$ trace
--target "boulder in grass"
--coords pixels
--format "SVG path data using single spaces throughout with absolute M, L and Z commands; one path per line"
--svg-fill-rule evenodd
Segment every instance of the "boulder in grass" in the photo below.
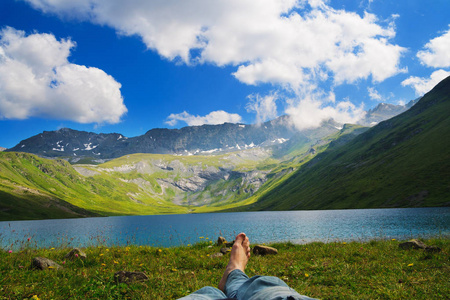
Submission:
M 225 243 L 225 246 L 228 247 L 232 247 L 234 245 L 235 241 L 231 241 L 233 242 L 229 242 Z
M 119 282 L 117 283 L 129 283 L 136 282 L 145 281 L 149 279 L 147 275 L 145 273 L 141 272 L 140 272 L 139 272 L 119 271 L 114 274 L 114 278 Z
M 210 258 L 216 258 L 224 256 L 223 255 L 223 253 L 219 252 L 217 253 L 212 254 L 211 253 Z
M 45 270 L 50 269 L 54 269 L 59 270 L 57 269 L 62 269 L 63 267 L 55 262 L 47 258 L 41 257 L 35 257 L 34 259 L 33 257 L 31 268 L 34 269 Z
M 219 237 L 217 241 L 217 245 L 221 246 L 222 245 L 226 247 L 231 247 L 233 246 L 235 241 L 228 242 L 224 237 L 220 236 Z
M 219 236 L 217 241 L 217 245 L 219 245 L 219 246 L 224 244 L 227 243 L 226 239 L 224 237 L 220 236 Z
M 420 241 L 420 240 L 413 239 L 409 241 L 399 244 L 399 248 L 404 249 L 402 250 L 413 249 L 423 249 L 428 252 L 435 253 L 437 253 L 441 251 L 441 248 L 434 246 L 429 246 Z
M 405 242 L 399 244 L 399 248 L 404 249 L 402 250 L 413 249 L 425 249 L 427 246 L 422 242 L 420 240 L 412 239 L 412 240 Z
M 231 252 L 231 248 L 227 247 L 223 247 L 225 248 L 221 248 L 220 251 L 221 253 L 225 255 L 226 254 L 230 252 Z
M 253 254 L 258 255 L 273 255 L 278 254 L 278 250 L 272 247 L 265 246 L 261 245 L 257 245 L 253 247 Z
M 66 254 L 65 258 L 68 259 L 72 260 L 78 258 L 85 260 L 87 256 L 85 252 L 78 248 L 74 248 L 67 254 Z

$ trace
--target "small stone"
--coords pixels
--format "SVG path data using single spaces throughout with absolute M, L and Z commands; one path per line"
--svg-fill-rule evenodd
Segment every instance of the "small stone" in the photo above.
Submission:
M 221 248 L 220 251 L 222 254 L 228 254 L 226 253 L 231 252 L 231 248 L 225 247 L 223 248 Z
M 217 241 L 217 245 L 219 245 L 219 246 L 224 244 L 227 243 L 226 239 L 224 237 L 220 236 L 219 236 Z
M 418 240 L 414 239 L 410 240 L 410 241 L 399 244 L 399 248 L 404 249 L 402 250 L 413 249 L 425 249 L 428 247 L 424 243 Z
M 253 247 L 253 254 L 258 255 L 273 255 L 278 254 L 278 250 L 272 247 L 265 246 L 259 245 L 257 245 Z
M 223 255 L 223 253 L 219 252 L 217 253 L 215 253 L 209 256 L 212 258 L 216 258 L 224 256 Z
M 114 278 L 120 283 L 129 283 L 139 281 L 144 281 L 148 280 L 148 277 L 145 273 L 141 272 L 135 272 L 123 271 L 119 271 L 114 274 Z
M 86 259 L 87 255 L 82 250 L 78 248 L 74 248 L 64 257 L 67 259 L 68 259 L 72 260 L 76 258 Z
M 34 269 L 46 270 L 49 269 L 62 269 L 63 267 L 55 262 L 47 258 L 41 257 L 36 257 L 34 258 L 33 258 L 31 267 Z
M 233 242 L 229 242 L 225 243 L 225 246 L 228 247 L 232 247 L 233 246 L 235 241 L 231 241 Z

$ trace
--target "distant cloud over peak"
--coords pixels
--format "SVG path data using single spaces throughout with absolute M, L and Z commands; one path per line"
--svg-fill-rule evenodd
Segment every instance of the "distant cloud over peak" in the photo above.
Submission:
M 7 27 L 0 31 L 0 119 L 26 119 L 32 117 L 38 117 L 73 121 L 81 123 L 117 123 L 127 111 L 120 91 L 121 85 L 111 76 L 97 68 L 73 64 L 68 61 L 71 49 L 75 47 L 75 43 L 69 39 L 57 40 L 52 34 L 38 33 L 27 35 L 22 31 Z
M 198 126 L 206 124 L 213 125 L 227 123 L 240 123 L 242 120 L 241 115 L 228 113 L 222 110 L 214 111 L 204 116 L 196 116 L 192 115 L 185 111 L 181 113 L 175 114 L 170 114 L 167 118 L 166 124 L 172 126 L 176 126 L 179 122 L 183 122 L 190 126 Z

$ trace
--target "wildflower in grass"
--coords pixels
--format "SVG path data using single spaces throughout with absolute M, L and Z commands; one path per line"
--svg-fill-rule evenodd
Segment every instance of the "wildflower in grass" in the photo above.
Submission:
M 67 261 L 63 261 L 62 264 L 64 265 L 66 262 Z
M 409 266 L 407 267 L 412 267 L 413 265 L 413 263 L 411 263 L 407 265 Z
M 160 249 L 158 249 L 158 252 L 161 253 L 163 251 Z
M 309 277 L 309 274 L 307 273 L 304 274 L 305 277 Z
M 118 264 L 118 262 L 114 260 L 114 262 L 113 260 L 114 264 Z
M 40 299 L 37 295 L 33 295 L 31 299 L 34 300 L 40 300 Z
M 56 267 L 52 266 L 48 266 L 48 269 L 54 269 Z
M 52 247 L 50 250 L 54 250 L 56 249 Z
M 204 238 L 207 240 L 209 240 L 209 237 Z
M 27 240 L 28 241 L 32 240 L 31 239 L 30 236 Z
M 397 239 L 392 239 L 392 241 L 395 241 Z
M 106 266 L 106 264 L 104 263 L 100 264 L 103 266 Z
M 189 246 L 191 246 L 191 244 L 186 245 Z
M 75 253 L 75 257 L 78 257 L 80 255 L 76 254 Z
M 179 271 L 175 268 L 172 268 L 172 272 L 177 272 Z
M 103 256 L 105 254 L 101 253 L 100 252 L 99 256 Z
M 345 245 L 347 243 L 345 242 L 341 243 Z
M 138 266 L 142 267 L 144 264 L 142 263 Z
M 109 251 L 108 247 L 106 250 L 105 248 L 105 251 Z
M 9 250 L 8 253 L 12 253 L 12 250 Z
M 202 236 L 200 237 L 199 238 L 199 239 L 203 239 L 205 237 Z

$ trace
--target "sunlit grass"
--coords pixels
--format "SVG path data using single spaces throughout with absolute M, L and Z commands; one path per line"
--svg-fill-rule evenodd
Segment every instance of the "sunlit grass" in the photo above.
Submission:
M 220 250 L 208 237 L 201 237 L 196 244 L 181 247 L 165 248 L 132 245 L 119 247 L 96 246 L 83 249 L 87 255 L 87 260 L 78 259 L 71 261 L 64 258 L 71 248 L 53 248 L 37 249 L 33 247 L 32 241 L 25 240 L 20 250 L 0 251 L 0 299 L 30 299 L 34 296 L 40 299 L 176 299 L 207 285 L 216 286 L 228 261 L 228 257 L 211 258 L 210 256 Z M 440 253 L 428 253 L 422 250 L 400 250 L 396 240 L 374 241 L 365 243 L 355 242 L 312 243 L 301 245 L 295 245 L 291 243 L 279 243 L 270 245 L 279 249 L 279 254 L 274 256 L 252 256 L 246 270 L 248 275 L 267 275 L 279 277 L 300 293 L 322 299 L 445 299 L 450 293 L 450 286 L 448 280 L 450 274 L 449 261 L 450 240 L 444 238 L 425 240 L 425 243 L 443 248 Z M 112 276 L 119 270 L 146 272 L 149 281 L 126 284 L 117 284 Z M 48 257 L 63 266 L 62 270 L 52 270 L 40 271 L 30 269 L 31 259 L 37 256 Z

